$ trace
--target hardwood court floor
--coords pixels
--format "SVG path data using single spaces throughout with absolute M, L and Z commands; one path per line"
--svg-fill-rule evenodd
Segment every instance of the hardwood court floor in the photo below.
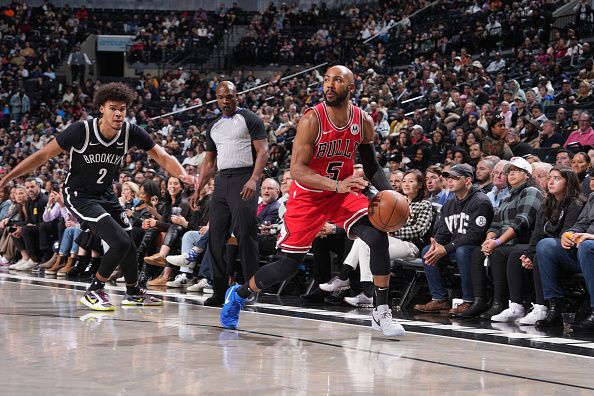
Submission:
M 48 282 L 0 274 L 0 395 L 92 395 L 96 394 L 171 395 L 336 395 L 459 394 L 463 395 L 554 394 L 594 394 L 594 359 L 586 356 L 416 332 L 413 324 L 407 327 L 407 335 L 397 339 L 389 339 L 363 325 L 247 311 L 242 313 L 239 331 L 222 330 L 218 322 L 219 309 L 206 307 L 182 299 L 167 302 L 163 308 L 119 308 L 112 315 L 91 312 L 77 302 L 82 293 L 75 282 Z M 110 290 L 114 303 L 119 303 L 122 291 Z

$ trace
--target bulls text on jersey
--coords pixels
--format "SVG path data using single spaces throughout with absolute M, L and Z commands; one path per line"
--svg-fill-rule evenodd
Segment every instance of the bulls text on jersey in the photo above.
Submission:
M 357 148 L 360 142 L 355 141 L 353 147 L 351 147 L 351 139 L 342 140 L 344 139 L 338 139 L 327 142 L 320 142 L 317 146 L 317 151 L 314 158 L 343 156 L 348 159 L 352 159 L 353 155 Z

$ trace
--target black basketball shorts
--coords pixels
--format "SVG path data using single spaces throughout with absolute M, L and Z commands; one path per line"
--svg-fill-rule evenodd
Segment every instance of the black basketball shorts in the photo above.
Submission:
M 65 205 L 76 217 L 82 226 L 83 222 L 95 223 L 107 216 L 111 216 L 124 230 L 129 231 L 132 227 L 124 210 L 119 203 L 116 196 L 112 191 L 108 191 L 100 196 L 88 194 L 73 190 L 69 187 L 65 187 L 63 193 Z

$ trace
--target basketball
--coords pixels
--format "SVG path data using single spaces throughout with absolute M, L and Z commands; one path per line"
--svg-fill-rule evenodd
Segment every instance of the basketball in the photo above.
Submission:
M 406 197 L 396 191 L 390 190 L 385 190 L 378 193 L 369 203 L 368 216 L 373 226 L 380 231 L 393 232 L 405 225 L 408 219 L 410 212 L 408 201 Z

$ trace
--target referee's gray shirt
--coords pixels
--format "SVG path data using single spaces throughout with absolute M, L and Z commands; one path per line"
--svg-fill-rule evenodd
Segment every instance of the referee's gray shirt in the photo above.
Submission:
M 250 167 L 254 166 L 256 156 L 256 152 L 251 142 L 255 140 L 267 139 L 267 136 L 264 125 L 260 118 L 255 113 L 243 108 L 238 108 L 233 116 L 229 116 L 220 115 L 207 127 L 206 134 L 206 151 L 217 151 L 217 166 L 219 170 L 238 168 Z

